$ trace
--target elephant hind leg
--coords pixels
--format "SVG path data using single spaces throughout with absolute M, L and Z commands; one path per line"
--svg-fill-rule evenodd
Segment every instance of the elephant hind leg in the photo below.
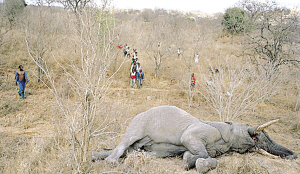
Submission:
M 112 163 L 118 163 L 119 158 L 124 155 L 127 150 L 131 150 L 132 149 L 131 145 L 132 145 L 136 142 L 143 138 L 142 136 L 133 136 L 131 137 L 125 136 L 122 140 L 121 142 L 112 152 L 105 160 Z
M 113 151 L 105 160 L 112 163 L 118 163 L 119 159 L 127 150 L 131 148 L 133 144 L 144 138 L 148 135 L 144 133 L 147 126 L 147 122 L 145 119 L 144 113 L 142 113 L 134 117 L 134 118 L 128 127 L 126 131 L 124 136 L 119 144 Z

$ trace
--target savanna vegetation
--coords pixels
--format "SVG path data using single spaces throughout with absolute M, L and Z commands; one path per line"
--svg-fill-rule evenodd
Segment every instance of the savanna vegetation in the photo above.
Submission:
M 240 122 L 254 126 L 275 119 L 281 120 L 266 130 L 272 139 L 299 154 L 300 150 L 300 113 L 299 109 L 300 91 L 300 47 L 299 11 L 283 8 L 274 3 L 269 2 L 263 3 L 250 0 L 243 0 L 233 8 L 227 9 L 225 14 L 218 14 L 208 17 L 200 17 L 193 13 L 184 13 L 176 11 L 167 11 L 163 9 L 121 10 L 110 8 L 111 1 L 103 0 L 97 4 L 90 0 L 33 0 L 34 4 L 28 5 L 22 0 L 6 0 L 0 6 L 0 136 L 0 173 L 197 173 L 196 170 L 184 171 L 181 158 L 154 158 L 143 152 L 136 152 L 123 159 L 120 165 L 114 166 L 103 161 L 92 163 L 90 159 L 90 152 L 113 148 L 119 143 L 128 125 L 134 116 L 154 106 L 167 105 L 174 105 L 183 109 L 195 116 L 204 120 Z M 300 173 L 300 159 L 290 161 L 279 159 L 272 159 L 255 153 L 239 154 L 233 153 L 218 158 L 218 167 L 209 173 Z M 129 77 L 131 58 L 124 57 L 123 50 L 116 46 L 125 44 L 137 50 L 139 61 L 145 74 L 145 79 L 142 89 L 130 88 Z M 14 78 L 15 70 L 21 63 L 28 72 L 31 81 L 26 85 L 26 100 L 18 99 Z M 190 76 L 194 72 L 196 79 L 195 89 L 190 87 Z M 199 62 L 195 63 L 195 54 L 199 54 Z M 182 51 L 181 56 L 176 55 L 179 47 Z

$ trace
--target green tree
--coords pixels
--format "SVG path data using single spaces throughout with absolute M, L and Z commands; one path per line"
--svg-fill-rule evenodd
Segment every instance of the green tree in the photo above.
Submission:
M 232 40 L 234 37 L 234 35 L 243 32 L 245 29 L 245 14 L 244 10 L 234 7 L 236 8 L 231 8 L 227 9 L 223 17 L 222 25 L 223 25 L 225 30 L 230 33 L 232 34 Z

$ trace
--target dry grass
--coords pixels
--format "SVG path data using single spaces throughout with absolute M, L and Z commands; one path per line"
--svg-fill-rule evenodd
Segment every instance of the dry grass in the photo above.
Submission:
M 42 89 L 28 96 L 24 102 L 26 106 L 18 111 L 12 112 L 1 119 L 1 138 L 5 141 L 1 141 L 1 161 L 0 172 L 5 173 L 70 173 L 72 170 L 69 165 L 68 157 L 70 154 L 69 144 L 66 136 L 61 136 L 66 130 L 60 126 L 64 123 L 58 123 L 60 114 L 55 107 L 53 99 L 47 94 L 47 90 Z M 92 138 L 90 151 L 100 151 L 104 148 L 113 148 L 121 141 L 122 135 L 126 130 L 127 126 L 135 115 L 154 106 L 165 105 L 175 105 L 184 109 L 201 119 L 218 121 L 218 116 L 210 113 L 204 102 L 200 100 L 196 102 L 197 106 L 188 109 L 186 98 L 180 94 L 181 90 L 172 85 L 167 88 L 152 88 L 145 86 L 141 90 L 129 88 L 125 84 L 116 88 L 112 87 L 108 92 L 107 97 L 107 113 L 99 113 L 99 115 L 109 114 L 112 121 L 106 132 L 114 132 L 114 134 L 103 135 Z M 237 121 L 256 125 L 275 118 L 280 118 L 281 121 L 267 130 L 270 136 L 277 142 L 300 154 L 300 142 L 298 137 L 300 136 L 300 130 L 295 127 L 295 120 L 299 121 L 299 113 L 288 110 L 269 103 L 262 103 L 255 110 L 250 112 L 246 117 L 242 117 Z M 104 161 L 93 163 L 87 162 L 85 171 L 90 173 L 197 173 L 195 169 L 188 171 L 183 170 L 182 158 L 165 158 L 163 159 L 151 157 L 146 152 L 134 152 L 126 158 L 122 160 L 120 165 L 116 166 L 112 166 Z M 259 173 L 263 174 L 270 173 L 283 173 L 287 172 L 293 174 L 300 173 L 300 163 L 299 159 L 290 161 L 279 159 L 270 159 L 259 154 L 240 154 L 232 153 L 218 158 L 218 168 L 208 173 Z M 5 97 L 9 98 L 15 91 L 11 90 L 6 93 Z M 99 122 L 101 122 L 103 117 L 99 117 Z M 167 80 L 161 83 L 169 83 Z M 154 83 L 157 79 L 149 82 Z M 122 83 L 126 84 L 125 79 Z

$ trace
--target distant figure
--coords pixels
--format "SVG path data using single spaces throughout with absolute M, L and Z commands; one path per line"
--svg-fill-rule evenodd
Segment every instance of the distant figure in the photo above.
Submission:
M 137 72 L 137 74 L 138 88 L 140 89 L 142 87 L 142 83 L 144 79 L 144 73 L 140 67 L 138 74 Z
M 162 43 L 158 42 L 158 48 L 160 48 L 161 44 Z
M 126 56 L 129 57 L 130 57 L 130 48 L 131 47 L 127 46 L 126 51 Z
M 136 59 L 132 58 L 132 61 L 130 66 L 132 67 L 135 62 L 136 64 Z
M 132 49 L 132 56 L 135 60 L 137 57 L 137 53 L 136 49 Z
M 197 64 L 199 61 L 199 56 L 197 52 L 195 55 L 195 63 Z
M 127 51 L 128 47 L 126 43 L 123 48 L 124 57 L 125 56 L 127 56 Z
M 132 72 L 130 77 L 131 81 L 130 85 L 131 85 L 132 88 L 135 84 L 136 72 Z
M 22 65 L 19 65 L 19 66 L 15 74 L 16 85 L 19 85 L 19 89 L 18 94 L 23 98 L 21 99 L 25 99 L 25 87 L 27 82 L 29 82 L 27 71 L 25 70 L 24 69 Z
M 181 53 L 182 52 L 180 48 L 179 47 L 177 51 L 178 57 L 179 58 L 180 57 Z
M 194 73 L 192 73 L 191 78 L 191 88 L 194 88 L 195 86 L 196 78 L 195 80 Z

